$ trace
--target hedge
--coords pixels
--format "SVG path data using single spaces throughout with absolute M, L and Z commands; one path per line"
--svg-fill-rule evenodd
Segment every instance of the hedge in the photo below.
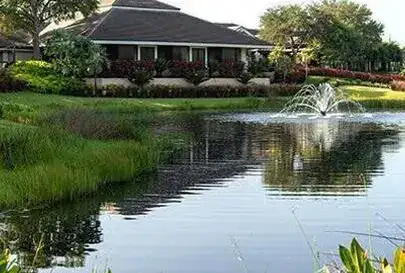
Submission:
M 29 91 L 38 93 L 57 94 L 64 94 L 68 95 L 73 94 L 81 94 L 87 90 L 87 87 L 83 80 L 63 76 L 55 72 L 51 64 L 43 61 L 31 61 L 18 62 L 10 67 L 9 70 L 11 75 L 18 80 L 25 83 Z
M 100 92 L 103 96 L 110 97 L 124 97 L 147 98 L 220 98 L 243 97 L 253 96 L 256 97 L 281 96 L 291 96 L 296 94 L 302 87 L 301 85 L 289 84 L 274 84 L 269 86 L 255 86 L 257 85 L 236 87 L 226 86 L 200 86 L 188 87 L 166 86 L 157 85 L 141 88 L 132 87 L 128 88 L 118 85 L 108 85 Z
M 362 81 L 366 81 L 374 83 L 387 84 L 387 85 L 394 81 L 405 81 L 405 76 L 393 74 L 379 74 L 375 73 L 357 72 L 348 70 L 340 69 L 326 68 L 316 67 L 308 69 L 308 75 L 317 76 L 323 76 L 341 78 L 357 79 Z

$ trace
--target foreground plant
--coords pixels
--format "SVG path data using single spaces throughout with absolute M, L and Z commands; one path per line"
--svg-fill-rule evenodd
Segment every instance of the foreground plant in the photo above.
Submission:
M 15 261 L 11 259 L 11 255 L 10 251 L 6 249 L 1 253 L 0 254 L 0 273 L 17 273 L 21 272 L 21 268 L 15 264 Z
M 360 244 L 356 239 L 353 239 L 351 243 L 349 249 L 341 245 L 339 247 L 339 255 L 342 262 L 344 266 L 344 272 L 351 273 L 375 273 L 379 272 L 384 273 L 405 273 L 405 248 L 399 248 L 395 251 L 394 256 L 394 261 L 392 265 L 388 262 L 387 258 L 383 257 L 379 259 L 372 259 L 367 252 Z

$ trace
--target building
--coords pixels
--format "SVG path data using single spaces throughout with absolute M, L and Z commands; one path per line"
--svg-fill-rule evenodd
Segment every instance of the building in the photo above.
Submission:
M 0 34 L 0 67 L 4 67 L 9 64 L 13 63 L 17 60 L 25 60 L 29 59 L 33 57 L 33 51 L 31 46 L 21 37 L 17 37 L 17 34 L 11 37 L 5 36 L 7 35 Z
M 150 60 L 160 58 L 171 60 L 202 61 L 207 64 L 212 61 L 248 61 L 248 51 L 254 49 L 271 50 L 271 45 L 251 35 L 247 35 L 189 15 L 182 12 L 179 8 L 154 0 L 104 0 L 97 13 L 90 17 L 51 25 L 44 32 L 45 34 L 59 28 L 70 30 L 77 34 L 91 38 L 94 42 L 105 46 L 110 59 L 124 59 L 133 58 L 139 60 Z

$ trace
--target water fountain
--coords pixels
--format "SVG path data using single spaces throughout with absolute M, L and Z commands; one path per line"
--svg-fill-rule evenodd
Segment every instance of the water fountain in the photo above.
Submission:
M 360 103 L 348 99 L 346 95 L 340 90 L 327 83 L 318 86 L 312 85 L 306 85 L 289 101 L 281 112 L 282 113 L 313 112 L 319 113 L 320 115 L 325 116 L 330 113 L 335 112 L 350 112 L 355 111 L 360 112 L 364 112 L 364 109 Z

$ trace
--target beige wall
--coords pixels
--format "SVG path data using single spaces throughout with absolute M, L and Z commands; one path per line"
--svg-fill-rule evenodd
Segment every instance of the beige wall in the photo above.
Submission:
M 33 58 L 33 52 L 31 51 L 17 51 L 15 57 L 16 55 L 16 61 L 21 61 L 28 60 L 32 58 Z
M 154 78 L 149 85 L 177 86 L 184 87 L 192 87 L 193 85 L 182 78 Z M 231 86 L 235 87 L 242 86 L 244 85 L 238 81 L 234 78 L 212 78 L 200 84 L 200 86 Z M 98 78 L 97 81 L 98 86 L 101 87 L 113 84 L 126 87 L 130 87 L 131 83 L 127 79 L 123 78 Z M 253 78 L 248 84 L 256 85 L 269 86 L 271 81 L 267 78 Z M 86 81 L 89 85 L 93 85 L 95 79 L 86 79 Z

